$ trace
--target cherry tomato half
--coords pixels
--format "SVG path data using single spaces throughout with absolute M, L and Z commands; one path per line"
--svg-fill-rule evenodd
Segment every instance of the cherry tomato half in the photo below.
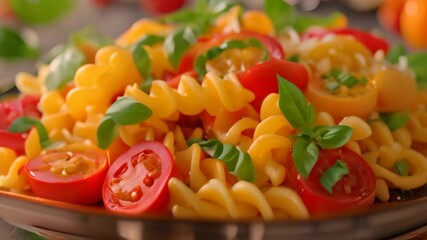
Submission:
M 103 198 L 106 209 L 113 212 L 122 214 L 139 215 L 148 212 L 152 212 L 160 209 L 166 205 L 169 199 L 168 180 L 176 175 L 177 171 L 172 154 L 163 143 L 155 141 L 145 141 L 135 145 L 129 150 L 120 156 L 111 166 L 104 181 L 103 192 Z
M 338 35 L 349 35 L 354 37 L 364 45 L 374 54 L 377 50 L 383 50 L 387 54 L 389 47 L 388 41 L 382 38 L 361 30 L 353 28 L 339 28 L 341 29 L 324 30 L 314 29 L 316 30 L 306 32 L 302 38 L 309 38 L 316 37 L 321 38 L 331 33 Z
M 17 118 L 23 116 L 27 116 L 36 118 L 40 118 L 41 114 L 37 108 L 37 106 L 39 101 L 39 97 L 33 96 L 23 95 L 25 96 L 20 96 L 16 98 L 12 98 L 4 100 L 5 101 L 0 102 L 0 130 L 4 130 L 7 131 L 11 123 Z
M 27 134 L 20 134 L 10 133 L 0 129 L 0 146 L 12 149 L 16 152 L 17 155 L 21 155 L 25 153 L 25 142 Z
M 372 205 L 375 197 L 376 181 L 375 175 L 368 163 L 358 154 L 347 148 L 343 147 L 338 149 L 328 149 L 320 150 L 318 160 L 309 175 L 307 179 L 302 178 L 297 172 L 291 160 L 289 162 L 289 174 L 287 178 L 288 184 L 295 188 L 311 214 L 323 214 L 342 211 Z M 320 177 L 328 168 L 335 164 L 338 159 L 345 163 L 349 170 L 349 174 L 345 175 L 332 187 L 333 193 L 328 193 L 320 183 Z
M 261 105 L 265 97 L 271 93 L 278 93 L 278 85 L 277 74 L 295 84 L 300 89 L 304 91 L 307 87 L 309 79 L 308 72 L 302 64 L 283 60 L 271 59 L 265 62 L 257 64 L 253 66 L 241 74 L 239 78 L 243 86 L 255 94 L 255 98 L 252 103 L 256 110 L 260 110 Z
M 191 48 L 188 51 L 183 57 L 178 67 L 178 73 L 182 73 L 187 72 L 193 70 L 193 64 L 197 56 L 202 53 L 215 46 L 219 46 L 224 42 L 228 40 L 242 40 L 251 38 L 255 38 L 262 42 L 270 54 L 271 58 L 279 59 L 283 59 L 285 55 L 284 51 L 279 42 L 275 39 L 267 35 L 259 33 L 248 31 L 244 31 L 244 32 L 224 34 L 215 35 L 209 38 L 200 38 L 196 44 Z
M 186 1 L 184 0 L 172 0 L 174 1 L 166 0 L 140 0 L 140 3 L 143 8 L 148 11 L 154 13 L 159 14 L 163 14 L 167 13 L 172 12 L 179 9 L 184 5 Z
M 107 158 L 105 154 L 97 150 L 91 149 L 83 152 L 62 150 L 58 151 L 51 151 L 29 161 L 24 167 L 28 180 L 30 186 L 36 196 L 70 203 L 88 205 L 98 203 L 102 198 L 102 187 L 104 179 L 108 169 Z

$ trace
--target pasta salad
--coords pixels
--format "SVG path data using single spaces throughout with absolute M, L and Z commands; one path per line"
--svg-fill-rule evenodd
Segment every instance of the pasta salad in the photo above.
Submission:
M 231 2 L 198 0 L 194 9 L 186 9 L 155 19 L 144 18 L 135 23 L 114 41 L 98 41 L 86 34 L 73 38 L 40 67 L 37 74 L 19 73 L 16 77 L 17 96 L 5 98 L 0 104 L 0 189 L 76 204 L 91 205 L 101 204 L 112 213 L 131 215 L 157 214 L 183 218 L 227 219 L 306 219 L 314 216 L 367 207 L 378 201 L 389 202 L 391 189 L 412 190 L 427 184 L 427 94 L 422 62 L 426 55 L 405 52 L 402 47 L 392 47 L 385 38 L 370 32 L 349 27 L 346 16 L 338 12 L 323 17 L 302 15 L 282 0 L 265 0 L 263 10 L 249 10 Z

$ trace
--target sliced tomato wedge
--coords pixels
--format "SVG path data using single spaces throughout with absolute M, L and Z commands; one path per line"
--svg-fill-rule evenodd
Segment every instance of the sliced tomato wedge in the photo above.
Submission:
M 50 151 L 36 158 L 29 161 L 24 167 L 30 187 L 36 196 L 70 203 L 87 205 L 99 203 L 102 198 L 102 186 L 108 167 L 106 154 L 100 151 L 92 149 L 83 152 L 62 150 L 58 151 Z
M 255 94 L 255 98 L 252 102 L 252 105 L 259 111 L 262 103 L 266 96 L 272 93 L 278 93 L 278 85 L 277 74 L 293 83 L 300 89 L 304 91 L 307 87 L 309 79 L 308 73 L 303 64 L 283 60 L 271 59 L 270 60 L 253 66 L 241 74 L 239 78 L 243 86 Z
M 347 148 L 343 147 L 338 149 L 330 149 L 320 150 L 318 160 L 309 175 L 307 179 L 305 179 L 299 175 L 291 160 L 289 161 L 287 183 L 297 191 L 311 214 L 324 214 L 340 212 L 350 209 L 365 207 L 373 204 L 375 198 L 376 180 L 375 175 L 368 163 L 358 154 Z M 330 167 L 335 164 L 338 159 L 345 163 L 349 170 L 349 174 L 345 175 L 332 187 L 333 193 L 331 194 L 324 189 L 320 182 L 320 178 L 325 171 Z
M 178 172 L 172 154 L 163 143 L 155 141 L 145 141 L 137 144 L 119 157 L 111 166 L 105 179 L 103 187 L 103 198 L 104 204 L 107 210 L 120 214 L 137 215 L 162 209 L 167 203 L 169 199 L 168 181 L 172 177 L 176 176 Z

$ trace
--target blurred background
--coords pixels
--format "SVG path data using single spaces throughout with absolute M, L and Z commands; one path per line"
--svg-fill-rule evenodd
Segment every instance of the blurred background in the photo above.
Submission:
M 194 0 L 57 0 L 0 0 L 0 79 L 10 78 L 20 71 L 35 71 L 36 63 L 43 59 L 54 46 L 66 42 L 71 33 L 82 30 L 89 25 L 98 33 L 114 38 L 130 27 L 132 23 L 143 17 L 156 17 L 194 4 Z M 297 6 L 299 10 L 321 15 L 336 11 L 341 11 L 347 15 L 351 26 L 359 27 L 371 31 L 381 30 L 391 41 L 403 41 L 407 47 L 418 51 L 427 48 L 427 33 L 423 30 L 427 24 L 427 0 L 283 0 Z M 250 8 L 262 8 L 263 0 L 234 0 Z

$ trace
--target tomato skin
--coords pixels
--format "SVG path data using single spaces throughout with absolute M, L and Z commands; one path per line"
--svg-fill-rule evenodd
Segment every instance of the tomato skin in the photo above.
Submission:
M 427 32 L 423 30 L 427 24 L 427 1 L 423 0 L 407 0 L 402 10 L 400 18 L 400 26 L 401 34 L 404 40 L 412 47 L 418 49 L 423 49 L 427 48 Z
M 38 103 L 40 98 L 38 96 L 34 96 L 24 95 L 25 96 L 20 96 L 16 98 L 7 99 L 1 102 L 0 103 L 0 130 L 4 130 L 7 131 L 11 123 L 17 118 L 23 116 L 27 116 L 39 119 L 41 117 L 41 113 L 37 108 Z
M 27 176 L 28 182 L 32 190 L 36 196 L 49 199 L 76 204 L 89 205 L 98 203 L 102 198 L 101 191 L 104 179 L 108 169 L 107 158 L 102 152 L 93 150 L 88 150 L 84 152 L 72 152 L 76 156 L 91 156 L 95 159 L 96 168 L 92 172 L 84 174 L 80 173 L 73 174 L 66 176 L 60 176 L 53 174 L 48 164 L 43 160 L 41 156 L 31 160 L 25 165 L 24 169 Z
M 380 22 L 383 26 L 395 33 L 400 33 L 400 16 L 404 5 L 407 0 L 383 0 L 378 10 L 377 15 Z
M 171 1 L 165 0 L 140 0 L 140 3 L 143 8 L 151 12 L 158 14 L 163 14 L 167 13 L 172 12 L 179 9 L 184 5 L 186 1 L 184 0 L 175 0 Z
M 373 204 L 375 198 L 376 180 L 374 172 L 366 161 L 358 154 L 347 148 L 344 147 L 339 149 L 324 149 L 320 150 L 318 160 L 307 179 L 302 178 L 298 173 L 293 163 L 288 163 L 289 174 L 286 181 L 292 187 L 297 191 L 311 214 L 325 214 L 345 211 L 351 209 L 365 207 Z M 349 175 L 343 177 L 333 188 L 333 193 L 329 194 L 320 183 L 320 176 L 331 166 L 337 161 L 338 158 L 345 163 L 350 171 Z M 344 185 L 351 186 L 351 194 L 346 193 L 344 189 Z
M 267 61 L 253 66 L 241 74 L 239 78 L 243 86 L 255 94 L 255 98 L 252 103 L 256 110 L 260 110 L 264 98 L 271 93 L 278 93 L 278 85 L 277 74 L 295 84 L 300 89 L 303 91 L 307 88 L 309 77 L 308 73 L 303 64 L 283 60 L 271 59 Z
M 20 134 L 10 133 L 0 129 L 0 146 L 5 147 L 12 149 L 16 152 L 17 155 L 21 155 L 25 154 L 25 142 L 27 134 Z
M 349 35 L 354 37 L 369 49 L 373 54 L 379 50 L 383 50 L 387 54 L 389 47 L 389 42 L 384 39 L 358 29 L 352 28 L 339 28 L 341 29 L 325 30 L 321 30 L 309 31 L 304 34 L 303 38 L 310 38 L 315 37 L 322 38 L 328 34 L 345 35 Z
M 153 212 L 162 208 L 166 205 L 169 199 L 168 180 L 173 177 L 179 176 L 179 172 L 174 162 L 174 159 L 171 153 L 163 143 L 156 141 L 145 141 L 135 145 L 128 151 L 121 155 L 111 166 L 106 176 L 102 190 L 104 205 L 109 211 L 121 214 L 138 215 L 148 212 Z M 148 160 L 155 160 L 155 163 L 162 165 L 156 171 L 160 170 L 160 175 L 153 178 L 150 177 L 153 170 L 149 171 L 146 164 Z M 127 194 L 129 197 L 134 198 L 134 191 L 136 199 L 129 200 L 122 197 Z M 148 177 L 150 184 L 147 184 Z M 130 181 L 126 183 L 122 182 Z

